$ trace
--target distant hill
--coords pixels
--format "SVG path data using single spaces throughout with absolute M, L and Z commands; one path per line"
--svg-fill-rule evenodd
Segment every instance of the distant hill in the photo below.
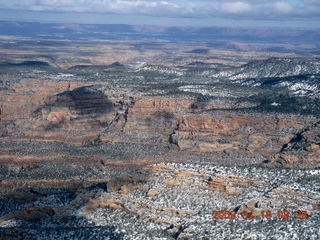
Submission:
M 16 22 L 0 21 L 0 31 L 1 35 L 11 35 L 29 37 L 34 37 L 46 39 L 81 39 L 85 38 L 100 39 L 141 39 L 178 40 L 204 40 L 208 41 L 208 46 L 218 46 L 217 41 L 220 41 L 220 46 L 227 46 L 222 42 L 236 41 L 259 42 L 291 44 L 300 43 L 307 43 L 320 45 L 320 30 L 278 29 L 246 29 L 232 28 L 210 27 L 174 27 L 152 26 L 145 25 L 143 26 L 119 24 L 68 24 L 48 23 L 26 22 Z M 278 49 L 271 48 L 268 50 L 273 51 Z
M 240 67 L 230 69 L 221 71 L 213 75 L 213 77 L 223 77 L 227 78 L 231 80 L 248 79 L 256 78 L 254 79 L 269 78 L 296 76 L 306 74 L 320 74 L 320 58 L 270 58 L 265 60 L 255 60 L 248 63 Z

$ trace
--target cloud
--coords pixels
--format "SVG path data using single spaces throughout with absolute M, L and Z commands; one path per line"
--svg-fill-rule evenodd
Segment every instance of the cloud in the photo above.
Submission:
M 8 1 L 4 0 L 0 0 L 0 9 L 17 10 L 45 11 L 64 12 L 81 12 L 98 13 L 121 14 L 138 14 L 154 16 L 184 17 L 205 17 L 209 12 L 214 11 L 214 7 L 212 5 L 205 3 L 200 4 L 188 1 L 173 1 L 143 0 L 133 1 L 135 0 L 30 0 L 20 1 L 14 0 Z
M 273 7 L 276 12 L 283 13 L 287 14 L 288 13 L 292 12 L 294 8 L 293 7 L 292 5 L 286 2 L 277 2 L 273 4 Z
M 275 17 L 281 17 L 282 13 L 285 17 L 289 13 L 293 12 L 294 8 L 293 5 L 288 2 L 282 1 L 273 1 L 271 0 L 267 1 L 263 0 L 257 1 L 250 0 L 252 1 L 240 2 L 241 1 L 235 2 L 228 2 L 220 4 L 220 10 L 225 13 L 232 14 L 240 17 L 246 16 L 249 18 L 259 18 L 263 19 Z
M 230 14 L 240 13 L 249 12 L 253 9 L 252 5 L 246 2 L 231 2 L 227 3 L 224 3 L 220 5 L 221 12 L 222 11 L 226 13 L 232 13 Z
M 38 12 L 66 12 L 111 14 L 134 15 L 179 18 L 205 18 L 216 17 L 229 19 L 252 20 L 276 20 L 315 19 L 320 19 L 320 0 L 170 0 L 100 0 L 9 0 L 0 0 L 0 9 L 15 10 L 26 10 Z

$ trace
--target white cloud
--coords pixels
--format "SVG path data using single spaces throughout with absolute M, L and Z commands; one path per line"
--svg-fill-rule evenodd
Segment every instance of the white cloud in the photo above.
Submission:
M 290 4 L 286 2 L 277 2 L 273 4 L 274 9 L 275 11 L 280 13 L 284 13 L 286 14 L 291 12 L 292 10 L 293 12 L 293 6 Z
M 40 12 L 81 12 L 90 13 L 113 14 L 134 15 L 153 16 L 181 18 L 208 18 L 213 16 L 227 19 L 256 20 L 273 20 L 282 19 L 289 20 L 301 18 L 308 19 L 320 19 L 320 0 L 170 0 L 84 0 L 0 0 L 0 9 L 17 10 L 28 10 Z
M 185 16 L 194 17 L 202 17 L 207 15 L 215 8 L 211 5 L 208 7 L 207 3 L 200 4 L 188 1 L 164 1 L 152 0 L 154 1 L 146 0 L 139 0 L 135 1 L 131 0 L 30 0 L 20 1 L 14 0 L 8 1 L 4 0 L 0 1 L 0 9 L 19 10 L 46 11 L 69 12 L 90 12 L 99 13 L 122 14 L 138 14 L 154 16 L 160 16 L 181 17 Z
M 224 3 L 220 5 L 220 8 L 223 12 L 228 13 L 234 14 L 248 12 L 252 11 L 253 8 L 252 5 L 246 2 L 227 2 L 229 3 Z

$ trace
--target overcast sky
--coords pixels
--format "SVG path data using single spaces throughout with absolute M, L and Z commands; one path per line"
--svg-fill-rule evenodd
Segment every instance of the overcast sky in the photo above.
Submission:
M 130 0 L 0 0 L 0 20 L 54 22 L 85 23 L 114 23 L 164 25 L 178 26 L 176 25 L 213 26 L 266 27 L 277 27 L 320 28 L 320 0 L 175 0 L 171 1 L 149 0 L 140 0 L 136 1 Z

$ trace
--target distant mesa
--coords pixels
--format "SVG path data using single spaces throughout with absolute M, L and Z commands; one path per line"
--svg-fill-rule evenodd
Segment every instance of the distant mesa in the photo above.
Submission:
M 319 64 L 320 58 L 314 58 L 277 58 L 273 57 L 265 60 L 255 60 L 236 68 L 226 70 L 224 69 L 218 73 L 213 75 L 213 77 L 226 77 L 232 80 L 251 79 L 274 78 L 279 78 L 296 76 L 310 74 L 320 74 L 320 69 Z
M 20 64 L 18 65 L 29 66 L 35 66 L 33 67 L 42 66 L 50 66 L 47 62 L 39 61 L 25 61 Z
M 50 67 L 50 64 L 46 62 L 40 61 L 23 61 L 25 62 L 18 63 L 6 62 L 2 62 L 1 65 L 21 66 L 34 67 Z
M 110 66 L 117 67 L 123 67 L 124 65 L 119 62 L 115 62 L 111 64 L 110 65 Z
M 124 65 L 119 62 L 115 62 L 109 65 L 90 65 L 92 64 L 84 65 L 76 65 L 69 68 L 71 70 L 78 70 L 91 68 L 112 67 L 124 67 Z
M 188 53 L 203 54 L 209 54 L 207 53 L 211 50 L 210 49 L 206 49 L 198 48 L 200 49 L 196 49 L 189 51 L 186 52 Z
M 212 64 L 199 61 L 194 61 L 196 62 L 192 62 L 187 65 L 192 67 L 193 66 L 199 67 L 201 66 L 208 67 L 212 65 Z

